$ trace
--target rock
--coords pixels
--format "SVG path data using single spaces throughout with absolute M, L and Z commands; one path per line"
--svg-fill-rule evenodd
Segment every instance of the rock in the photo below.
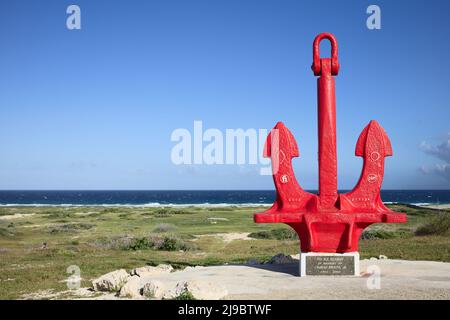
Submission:
M 131 273 L 131 275 L 136 275 L 141 277 L 143 276 L 156 275 L 160 274 L 169 273 L 173 271 L 173 267 L 171 265 L 165 264 L 161 264 L 157 266 L 146 266 L 138 268 L 135 268 Z
M 381 260 L 384 259 L 388 259 L 388 257 L 384 255 L 379 255 L 379 259 Z
M 151 280 L 144 285 L 142 291 L 143 296 L 149 298 L 161 299 L 164 297 L 165 291 L 165 287 L 163 283 L 159 281 L 155 280 Z
M 296 262 L 291 256 L 287 256 L 282 253 L 279 253 L 271 258 L 267 263 L 270 264 L 277 264 L 292 263 Z
M 256 265 L 260 263 L 255 259 L 249 259 L 246 263 L 246 265 Z
M 204 266 L 188 266 L 184 268 L 183 271 L 193 271 L 205 268 Z
M 300 260 L 300 254 L 296 254 L 294 255 L 290 255 L 290 257 L 296 260 Z
M 134 299 L 138 298 L 142 298 L 141 291 L 141 280 L 139 276 L 135 275 L 136 276 L 131 276 L 128 280 L 122 287 L 119 294 L 120 297 L 125 297 Z
M 217 284 L 210 282 L 202 280 L 190 280 L 188 281 L 179 282 L 176 287 L 174 292 L 175 296 L 179 296 L 186 291 L 188 291 L 192 294 L 195 299 L 206 300 L 216 300 L 224 298 L 229 292 L 223 287 Z
M 123 285 L 127 282 L 129 275 L 124 269 L 120 269 L 106 274 L 92 281 L 93 287 L 95 291 L 120 291 Z

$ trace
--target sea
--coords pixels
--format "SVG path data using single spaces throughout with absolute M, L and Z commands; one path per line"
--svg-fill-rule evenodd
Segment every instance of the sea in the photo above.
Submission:
M 275 198 L 275 190 L 181 190 L 177 191 L 173 190 L 69 190 L 62 191 L 50 190 L 29 190 L 25 191 L 15 190 L 2 190 L 0 194 L 0 206 L 140 206 L 147 207 L 170 206 L 249 206 L 268 205 L 273 203 Z M 384 203 L 401 203 L 417 205 L 444 204 L 450 204 L 450 190 L 381 190 L 381 196 Z M 342 189 L 341 193 L 347 191 Z

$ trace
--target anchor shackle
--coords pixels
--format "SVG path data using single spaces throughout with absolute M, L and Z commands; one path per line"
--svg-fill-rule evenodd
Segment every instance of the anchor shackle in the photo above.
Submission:
M 337 40 L 331 33 L 321 33 L 315 39 L 313 45 L 313 60 L 312 69 L 315 75 L 320 77 L 317 80 L 318 118 L 318 149 L 319 171 L 319 196 L 320 206 L 325 210 L 330 209 L 334 209 L 338 198 L 337 187 L 337 158 L 336 135 L 336 113 L 335 90 L 335 82 L 333 76 L 338 74 L 339 70 L 338 53 Z M 328 39 L 331 44 L 331 58 L 320 58 L 320 42 L 324 39 Z
M 340 67 L 338 59 L 338 47 L 336 38 L 330 33 L 321 33 L 314 39 L 313 46 L 313 63 L 311 67 L 314 73 L 314 75 L 319 76 L 322 74 L 322 63 L 327 63 L 329 59 L 331 62 L 331 75 L 338 75 L 339 69 Z M 320 58 L 320 42 L 324 39 L 329 39 L 331 46 L 331 58 Z

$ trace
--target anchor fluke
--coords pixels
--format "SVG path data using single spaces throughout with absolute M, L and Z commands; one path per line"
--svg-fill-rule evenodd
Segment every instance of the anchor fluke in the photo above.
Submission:
M 373 141 L 374 139 L 378 141 L 379 149 L 383 153 L 379 155 L 384 157 L 393 155 L 391 143 L 386 133 L 383 128 L 379 125 L 377 121 L 373 120 L 363 129 L 360 135 L 357 142 L 355 150 L 355 155 L 360 157 L 364 157 L 366 148 L 370 148 L 373 147 Z M 370 140 L 368 141 L 369 136 Z
M 280 145 L 286 146 L 282 151 L 287 158 L 299 157 L 299 151 L 297 143 L 293 135 L 287 127 L 280 120 L 275 126 L 268 135 L 265 142 L 263 157 L 270 158 L 272 155 L 272 145 L 274 150 L 278 150 Z

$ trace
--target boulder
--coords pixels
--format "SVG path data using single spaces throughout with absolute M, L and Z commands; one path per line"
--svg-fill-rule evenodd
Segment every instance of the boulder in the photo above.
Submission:
M 131 276 L 128 280 L 122 287 L 119 294 L 120 297 L 125 297 L 134 299 L 141 298 L 142 298 L 141 291 L 141 281 L 140 277 L 135 275 L 136 276 Z
M 130 275 L 136 275 L 141 277 L 146 276 L 153 275 L 157 275 L 167 273 L 169 273 L 173 271 L 173 267 L 171 265 L 165 264 L 161 264 L 157 266 L 146 266 L 138 268 L 133 269 L 133 270 Z
M 155 280 L 152 280 L 144 284 L 142 291 L 143 296 L 148 298 L 161 299 L 164 297 L 165 291 L 165 287 L 163 283 L 159 281 Z
M 95 291 L 111 291 L 118 292 L 127 281 L 129 276 L 125 269 L 121 269 L 119 270 L 113 271 L 102 276 L 92 281 L 93 287 Z
M 270 264 L 277 264 L 294 263 L 299 261 L 295 261 L 291 256 L 286 256 L 285 254 L 281 253 L 279 253 L 271 258 L 267 263 Z
M 188 291 L 192 294 L 195 299 L 206 300 L 216 300 L 224 298 L 228 293 L 227 289 L 219 285 L 208 281 L 200 280 L 191 280 L 187 281 L 179 282 L 176 287 L 174 291 L 174 296 L 179 296 L 186 291 Z

